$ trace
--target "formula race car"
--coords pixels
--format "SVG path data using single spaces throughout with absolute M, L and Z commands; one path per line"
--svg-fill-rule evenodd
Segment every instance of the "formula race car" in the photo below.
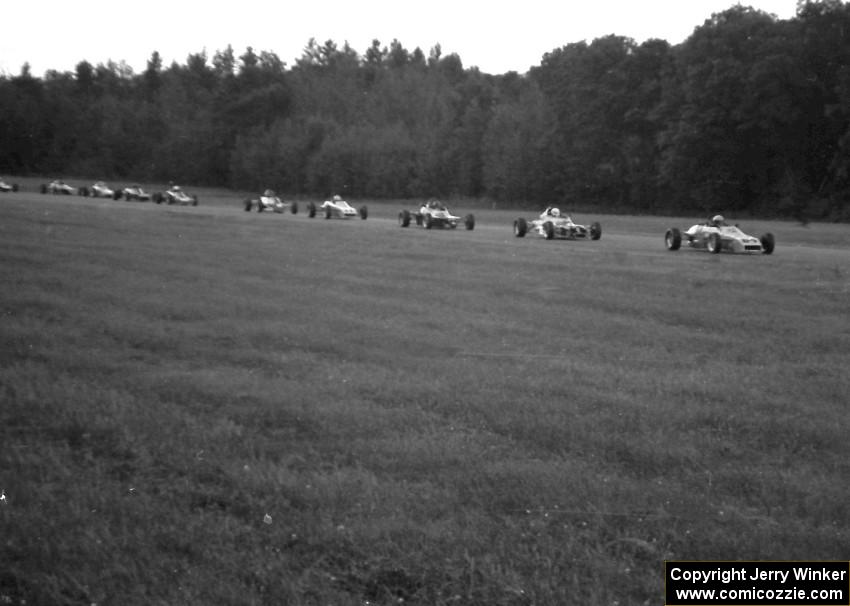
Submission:
M 90 187 L 80 187 L 80 195 L 86 196 L 110 198 L 117 200 L 120 196 L 120 192 L 112 189 L 103 181 L 97 181 Z
M 137 183 L 123 189 L 119 195 L 123 196 L 125 201 L 148 201 L 151 199 L 151 195 L 144 191 L 142 187 Z
M 556 238 L 569 239 L 583 239 L 600 240 L 602 233 L 601 223 L 593 222 L 590 226 L 586 226 L 574 223 L 570 216 L 562 214 L 558 208 L 550 206 L 545 209 L 537 219 L 529 220 L 520 217 L 514 221 L 513 229 L 515 237 L 523 237 L 530 231 L 548 240 Z
M 684 232 L 676 228 L 668 229 L 665 235 L 665 244 L 668 250 L 674 251 L 680 248 L 684 237 L 688 246 L 697 249 L 704 249 L 711 253 L 718 253 L 722 251 L 740 253 L 756 253 L 771 254 L 775 247 L 775 239 L 772 233 L 765 233 L 759 238 L 746 234 L 735 225 L 727 225 L 722 215 L 716 215 L 706 222 L 694 225 Z
M 57 194 L 72 195 L 77 193 L 77 188 L 71 186 L 66 184 L 61 180 L 55 180 L 48 184 L 43 184 L 40 191 L 44 194 L 50 193 L 51 194 Z
M 20 189 L 17 183 L 11 183 L 6 182 L 4 178 L 0 177 L 0 192 L 16 192 Z
M 430 229 L 435 227 L 455 229 L 461 221 L 468 230 L 473 230 L 475 225 L 475 219 L 473 214 L 468 214 L 464 217 L 452 215 L 446 206 L 438 200 L 432 198 L 428 201 L 417 211 L 402 210 L 399 214 L 399 222 L 400 226 L 405 228 L 409 226 L 412 218 L 416 224 L 426 229 Z
M 288 203 L 283 201 L 277 196 L 273 190 L 267 189 L 257 198 L 253 199 L 249 198 L 245 200 L 244 209 L 246 212 L 251 211 L 255 207 L 258 213 L 266 210 L 270 210 L 276 213 L 284 213 L 288 207 L 292 214 L 297 214 L 298 208 L 297 202 Z
M 324 201 L 320 206 L 316 206 L 312 201 L 308 205 L 308 216 L 313 219 L 319 211 L 323 212 L 326 219 L 337 218 L 351 218 L 359 215 L 361 219 L 365 220 L 368 216 L 368 210 L 366 206 L 362 206 L 358 209 L 356 209 L 338 195 L 334 195 L 332 199 Z
M 157 192 L 154 196 L 154 201 L 158 204 L 165 203 L 171 205 L 175 204 L 180 205 L 187 205 L 198 206 L 198 199 L 197 195 L 189 195 L 184 192 L 180 186 L 174 185 L 171 188 L 164 192 Z

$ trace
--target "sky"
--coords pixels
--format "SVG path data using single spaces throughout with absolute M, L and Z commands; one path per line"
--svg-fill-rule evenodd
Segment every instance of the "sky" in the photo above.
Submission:
M 386 47 L 396 38 L 409 52 L 419 46 L 426 55 L 439 43 L 443 55 L 456 53 L 466 68 L 476 66 L 484 73 L 527 72 L 530 67 L 539 65 L 544 54 L 567 44 L 614 34 L 632 38 L 638 43 L 655 37 L 678 45 L 715 13 L 737 4 L 734 0 L 559 0 L 488 1 L 430 0 L 426 2 L 329 0 L 215 2 L 192 0 L 152 0 L 123 2 L 114 0 L 11 0 L 3 10 L 3 32 L 0 38 L 0 74 L 19 75 L 23 63 L 29 63 L 32 75 L 42 77 L 47 70 L 72 71 L 83 60 L 95 65 L 109 61 L 123 62 L 140 74 L 154 51 L 159 52 L 166 67 L 174 61 L 184 65 L 188 55 L 205 51 L 209 57 L 231 45 L 237 57 L 250 45 L 256 52 L 274 52 L 288 66 L 293 66 L 312 37 L 321 44 L 331 39 L 341 47 L 346 42 L 362 56 L 375 38 Z M 740 3 L 787 20 L 795 15 L 797 0 L 754 0 Z

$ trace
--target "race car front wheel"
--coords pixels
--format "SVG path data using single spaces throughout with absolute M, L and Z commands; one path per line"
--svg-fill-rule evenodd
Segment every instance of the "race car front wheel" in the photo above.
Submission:
M 672 229 L 668 229 L 665 235 L 665 244 L 668 250 L 673 251 L 679 250 L 681 243 L 681 234 L 679 229 L 675 228 L 670 228 Z

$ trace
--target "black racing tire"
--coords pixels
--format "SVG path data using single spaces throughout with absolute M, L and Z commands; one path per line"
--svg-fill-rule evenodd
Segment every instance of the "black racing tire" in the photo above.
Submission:
M 115 190 L 113 193 L 113 200 L 117 201 L 121 198 L 122 194 L 122 192 L 118 190 Z
M 257 212 L 259 213 L 263 212 L 264 208 L 264 206 L 261 200 L 258 200 L 257 207 Z
M 290 210 L 293 215 L 297 214 L 299 209 L 298 204 L 297 202 L 292 202 L 290 206 Z
M 416 225 L 421 227 L 422 225 L 423 220 L 422 218 L 423 216 L 421 212 L 417 212 L 415 216 L 415 221 Z
M 544 235 L 545 233 L 545 239 L 550 240 L 554 239 L 555 230 L 554 225 L 551 221 L 546 221 L 543 225 Z
M 160 192 L 156 192 L 153 197 L 154 202 L 157 204 L 161 204 L 163 201 L 163 194 Z
M 399 214 L 399 223 L 400 227 L 405 228 L 409 227 L 411 220 L 411 215 L 409 211 L 404 208 Z
M 593 222 L 590 227 L 590 240 L 599 240 L 602 235 L 602 230 L 600 222 Z
M 469 214 L 464 217 L 464 223 L 466 230 L 470 231 L 474 230 L 475 224 L 475 218 L 473 214 Z
M 528 230 L 528 225 L 526 219 L 522 218 L 519 218 L 514 221 L 513 227 L 514 235 L 521 238 L 525 236 Z
M 766 233 L 761 236 L 760 240 L 763 248 L 763 253 L 768 255 L 772 254 L 775 248 L 775 239 L 773 233 Z
M 326 206 L 324 210 L 325 212 L 325 219 L 327 220 L 331 219 L 332 215 L 332 211 L 330 207 L 331 206 Z
M 665 234 L 665 244 L 667 249 L 671 251 L 675 251 L 680 249 L 682 240 L 681 231 L 677 228 L 669 228 Z
M 717 254 L 721 252 L 722 247 L 721 236 L 717 233 L 710 233 L 707 242 L 707 251 L 713 254 Z
M 316 206 L 313 202 L 309 202 L 307 206 L 308 212 L 308 217 L 313 219 L 316 215 L 316 211 L 317 212 Z
M 17 183 L 13 183 L 15 184 L 12 184 L 12 192 L 18 192 L 19 190 L 19 186 Z
M 131 194 L 126 192 L 124 194 L 124 200 L 128 202 L 131 201 Z
M 424 229 L 431 229 L 432 227 L 432 220 L 431 215 L 427 213 L 423 215 L 422 220 L 422 225 Z
M 88 188 L 84 186 L 84 187 L 79 188 L 78 193 L 81 196 L 85 197 L 89 197 L 90 193 Z
M 244 200 L 244 211 L 249 213 L 252 209 L 252 201 L 249 197 Z
M 43 194 L 47 194 L 48 192 L 48 188 L 46 184 L 42 184 L 40 188 L 41 193 Z
M 193 195 L 192 198 L 192 206 L 198 206 L 199 202 L 198 196 L 197 195 Z
M 368 207 L 364 205 L 363 205 L 358 210 L 360 218 L 365 221 L 368 217 Z

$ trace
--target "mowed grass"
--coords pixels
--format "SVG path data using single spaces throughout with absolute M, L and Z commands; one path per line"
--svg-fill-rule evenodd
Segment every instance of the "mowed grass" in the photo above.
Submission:
M 552 242 L 511 236 L 514 211 L 478 211 L 475 232 L 400 229 L 393 220 L 401 205 L 371 205 L 369 221 L 338 221 L 242 212 L 236 195 L 207 191 L 196 209 L 24 194 L 0 194 L 0 538 L 0 602 L 17 604 L 376 604 L 469 605 L 656 604 L 662 597 L 664 559 L 847 559 L 850 456 L 846 407 L 850 390 L 850 230 L 845 226 L 752 224 L 778 234 L 772 257 L 664 251 L 662 230 L 694 219 L 601 217 L 604 233 L 600 242 Z

